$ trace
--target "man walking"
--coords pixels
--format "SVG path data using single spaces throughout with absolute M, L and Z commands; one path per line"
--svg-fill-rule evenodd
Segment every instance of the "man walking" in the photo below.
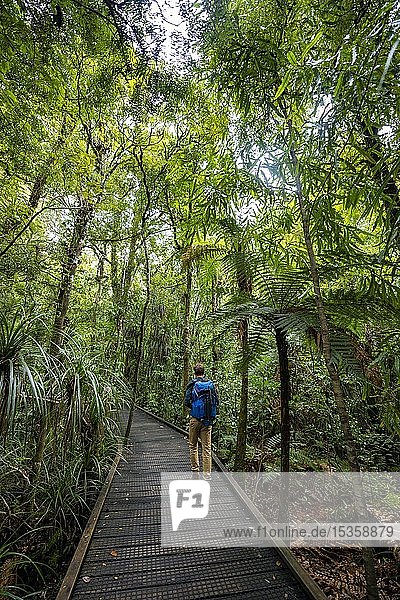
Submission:
M 194 366 L 194 379 L 189 382 L 186 389 L 184 402 L 185 406 L 190 413 L 189 430 L 189 448 L 191 467 L 192 472 L 199 472 L 198 441 L 200 437 L 202 447 L 203 475 L 205 479 L 211 478 L 211 439 L 212 425 L 217 413 L 218 403 L 218 395 L 214 383 L 204 376 L 204 366 L 199 363 Z

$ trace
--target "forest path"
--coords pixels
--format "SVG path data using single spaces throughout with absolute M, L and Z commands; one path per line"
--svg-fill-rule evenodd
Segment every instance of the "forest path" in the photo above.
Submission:
M 135 412 L 129 443 L 111 481 L 87 550 L 83 560 L 74 557 L 57 599 L 90 600 L 186 600 L 203 599 L 306 600 L 310 598 L 323 599 L 324 595 L 311 595 L 295 576 L 275 548 L 169 548 L 161 547 L 161 515 L 160 472 L 189 470 L 187 441 L 182 433 L 137 408 Z M 229 513 L 232 505 L 218 507 Z M 238 499 L 232 491 L 232 500 L 238 504 Z

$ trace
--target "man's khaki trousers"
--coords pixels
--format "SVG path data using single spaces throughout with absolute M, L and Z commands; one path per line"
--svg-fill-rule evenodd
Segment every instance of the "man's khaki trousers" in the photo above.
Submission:
M 195 472 L 199 472 L 198 441 L 200 437 L 202 447 L 203 472 L 209 474 L 211 471 L 211 436 L 212 426 L 204 426 L 200 421 L 193 417 L 190 417 L 189 428 L 189 450 L 190 454 L 191 470 Z

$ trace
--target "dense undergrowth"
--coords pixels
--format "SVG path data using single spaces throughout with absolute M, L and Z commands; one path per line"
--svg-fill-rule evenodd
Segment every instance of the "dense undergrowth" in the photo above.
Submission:
M 50 354 L 34 336 L 35 323 L 30 320 L 7 320 L 3 317 L 0 324 L 0 419 L 1 427 L 0 464 L 0 595 L 9 598 L 38 597 L 50 597 L 60 582 L 60 577 L 69 561 L 105 477 L 115 456 L 121 436 L 120 410 L 123 400 L 129 395 L 127 385 L 102 363 L 99 355 L 89 356 L 76 341 L 70 343 L 56 356 Z M 46 589 L 50 590 L 49 596 L 41 592 Z

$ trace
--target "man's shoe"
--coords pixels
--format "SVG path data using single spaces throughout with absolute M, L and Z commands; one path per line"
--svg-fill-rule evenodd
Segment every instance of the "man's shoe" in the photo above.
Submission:
M 192 479 L 199 479 L 200 477 L 200 475 L 198 471 L 192 471 Z

